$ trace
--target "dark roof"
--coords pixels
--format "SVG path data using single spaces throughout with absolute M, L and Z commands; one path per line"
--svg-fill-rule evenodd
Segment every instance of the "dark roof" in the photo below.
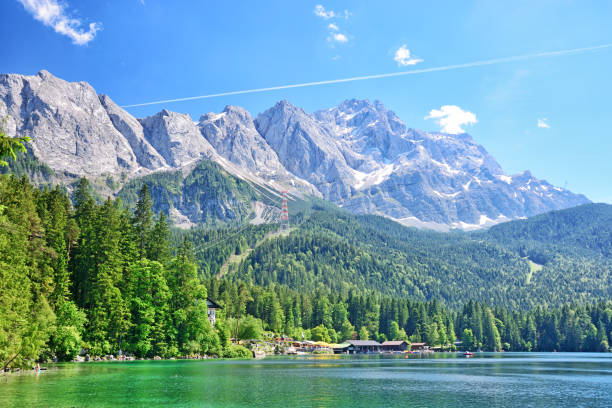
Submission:
M 409 344 L 405 341 L 401 340 L 402 341 L 386 341 L 381 344 L 384 346 L 398 346 L 404 344 Z
M 222 306 L 217 303 L 209 298 L 207 298 L 207 303 L 209 308 L 214 309 L 222 309 Z
M 381 344 L 376 341 L 370 340 L 346 340 L 345 343 L 348 343 L 354 346 L 380 346 Z

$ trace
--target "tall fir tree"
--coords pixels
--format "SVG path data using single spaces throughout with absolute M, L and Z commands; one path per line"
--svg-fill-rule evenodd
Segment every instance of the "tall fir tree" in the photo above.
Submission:
M 170 225 L 164 212 L 160 211 L 154 226 L 150 232 L 146 250 L 147 257 L 148 259 L 157 261 L 165 265 L 171 260 L 171 245 L 170 240 L 171 236 L 170 229 Z
M 146 258 L 147 253 L 147 249 L 153 224 L 153 216 L 154 214 L 152 209 L 153 205 L 147 184 L 144 183 L 138 195 L 138 199 L 134 213 L 134 217 L 133 222 L 139 245 L 139 251 L 140 259 Z

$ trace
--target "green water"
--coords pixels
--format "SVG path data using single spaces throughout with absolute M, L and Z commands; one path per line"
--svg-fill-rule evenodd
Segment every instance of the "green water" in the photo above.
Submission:
M 360 357 L 316 357 L 268 358 L 261 360 L 153 361 L 84 363 L 62 364 L 50 367 L 39 375 L 28 373 L 0 377 L 0 407 L 99 407 L 122 406 L 145 407 L 369 407 L 582 407 L 612 407 L 612 354 L 574 353 L 482 353 L 468 360 L 454 355 L 441 354 L 428 358 L 409 358 L 374 356 Z

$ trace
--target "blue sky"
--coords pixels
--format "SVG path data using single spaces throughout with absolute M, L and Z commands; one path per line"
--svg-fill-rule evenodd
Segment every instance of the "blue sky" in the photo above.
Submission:
M 2 49 L 0 53 L 0 73 L 36 74 L 41 68 L 69 81 L 86 81 L 121 105 L 233 91 L 444 66 L 528 54 L 612 44 L 612 1 L 464 1 L 432 2 L 246 1 L 236 2 L 140 0 L 102 1 L 72 0 L 5 0 L 0 3 Z M 493 155 L 510 175 L 529 168 L 537 177 L 586 195 L 592 200 L 612 203 L 612 105 L 612 47 L 572 54 L 526 59 L 507 63 L 411 75 L 128 108 L 137 118 L 165 109 L 189 113 L 195 120 L 203 113 L 222 110 L 226 104 L 241 105 L 255 115 L 284 98 L 309 111 L 331 107 L 349 98 L 379 99 L 410 126 L 427 130 L 466 130 Z

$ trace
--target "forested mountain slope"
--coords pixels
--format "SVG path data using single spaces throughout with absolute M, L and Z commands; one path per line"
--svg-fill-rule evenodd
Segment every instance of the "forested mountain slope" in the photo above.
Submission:
M 511 307 L 526 308 L 536 305 L 558 305 L 568 302 L 583 302 L 610 298 L 612 294 L 612 263 L 600 256 L 586 256 L 549 250 L 547 263 L 538 267 L 510 242 L 500 242 L 486 234 L 438 233 L 409 228 L 382 217 L 374 216 L 355 216 L 345 211 L 326 208 L 293 215 L 295 226 L 289 236 L 272 239 L 258 245 L 240 265 L 230 269 L 229 278 L 236 280 L 243 280 L 266 286 L 281 284 L 300 290 L 325 290 L 336 293 L 373 290 L 379 293 L 421 300 L 438 300 L 450 306 L 457 306 L 470 299 Z M 227 257 L 222 257 L 211 264 L 211 253 L 233 253 L 252 246 L 247 242 L 255 231 L 241 237 L 241 243 L 237 243 L 237 237 L 231 229 L 206 237 L 190 233 L 197 247 L 206 247 L 199 254 L 201 269 L 211 276 L 216 274 Z M 507 228 L 514 228 L 511 222 Z
M 181 171 L 158 172 L 131 180 L 119 191 L 118 196 L 124 200 L 128 206 L 133 207 L 137 200 L 139 190 L 146 184 L 151 194 L 153 201 L 153 208 L 155 212 L 162 211 L 170 216 L 176 224 L 184 223 L 183 227 L 188 227 L 195 223 L 211 225 L 221 222 L 233 224 L 245 221 L 249 216 L 253 216 L 254 209 L 252 204 L 258 197 L 257 192 L 245 181 L 229 174 L 214 162 L 206 161 L 201 161 L 190 171 L 185 174 Z
M 602 204 L 588 204 L 572 208 L 546 213 L 523 220 L 519 220 L 498 225 L 485 232 L 478 234 L 494 240 L 505 245 L 516 247 L 526 252 L 537 249 L 551 253 L 557 252 L 585 256 L 600 256 L 612 259 L 612 205 Z

